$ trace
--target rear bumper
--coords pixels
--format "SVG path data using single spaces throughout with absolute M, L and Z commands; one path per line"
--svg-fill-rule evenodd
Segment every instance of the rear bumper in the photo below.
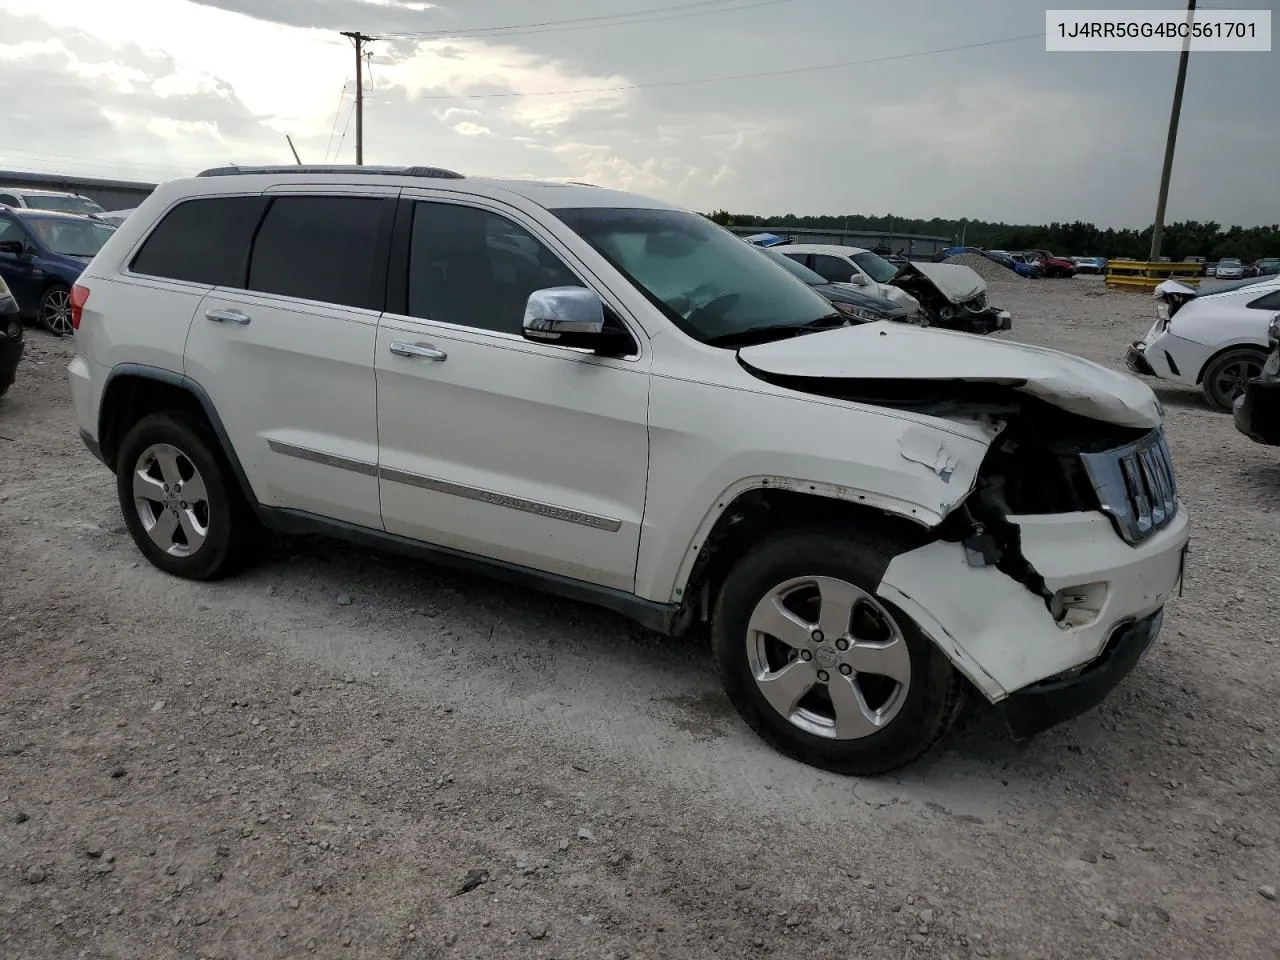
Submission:
M 1014 736 L 1020 739 L 1032 736 L 1084 713 L 1100 704 L 1133 669 L 1154 643 L 1162 625 L 1163 613 L 1162 609 L 1142 619 L 1123 624 L 1115 629 L 1099 657 L 1071 675 L 1039 682 L 1012 693 L 997 706 Z
M 1246 384 L 1243 394 L 1235 401 L 1234 416 L 1236 427 L 1241 433 L 1260 444 L 1280 446 L 1280 380 L 1253 380 Z

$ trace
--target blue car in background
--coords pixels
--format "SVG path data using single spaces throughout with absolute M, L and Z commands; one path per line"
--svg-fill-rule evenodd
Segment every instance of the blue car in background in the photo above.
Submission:
M 116 229 L 98 220 L 82 216 L 41 210 L 0 208 L 0 272 L 24 316 L 32 317 L 52 333 L 62 337 L 72 333 L 70 291 L 84 269 Z

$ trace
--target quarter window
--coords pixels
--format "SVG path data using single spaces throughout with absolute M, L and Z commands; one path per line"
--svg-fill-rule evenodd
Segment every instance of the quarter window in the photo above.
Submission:
M 1280 310 L 1280 291 L 1275 291 L 1251 301 L 1247 306 L 1250 308 L 1261 310 Z
M 408 315 L 418 318 L 519 335 L 528 296 L 535 291 L 551 287 L 583 285 L 555 254 L 524 228 L 505 217 L 481 209 L 459 205 L 420 201 L 415 204 L 410 244 L 408 279 Z
M 132 261 L 130 268 L 135 274 L 202 284 L 242 287 L 245 263 L 251 239 L 266 201 L 259 197 L 218 197 L 187 200 L 179 204 L 161 220 Z
M 249 263 L 247 288 L 260 292 L 367 309 L 381 309 L 383 297 L 378 279 L 384 272 L 375 268 L 385 255 L 381 240 L 384 215 L 390 202 L 377 198 L 305 196 L 275 197 L 257 233 Z
M 846 260 L 832 255 L 814 255 L 812 269 L 823 277 L 829 282 L 848 282 L 855 272 L 855 268 Z

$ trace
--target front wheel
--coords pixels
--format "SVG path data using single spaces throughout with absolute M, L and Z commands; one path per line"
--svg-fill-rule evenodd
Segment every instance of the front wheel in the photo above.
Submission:
M 1245 383 L 1261 375 L 1266 358 L 1261 351 L 1249 348 L 1236 348 L 1225 351 L 1211 361 L 1205 369 L 1202 382 L 1202 390 L 1210 406 L 1220 412 L 1232 413 L 1234 400 L 1243 394 Z
M 42 326 L 50 332 L 60 337 L 72 335 L 70 291 L 66 285 L 54 284 L 44 291 L 38 306 L 38 317 Z
M 852 531 L 843 537 L 811 530 L 775 535 L 752 550 L 731 570 L 720 592 L 712 622 L 713 649 L 726 694 L 751 728 L 780 751 L 802 762 L 842 774 L 877 775 L 905 765 L 931 748 L 948 730 L 961 707 L 962 681 L 947 659 L 904 613 L 874 594 L 888 561 L 908 547 L 887 533 Z

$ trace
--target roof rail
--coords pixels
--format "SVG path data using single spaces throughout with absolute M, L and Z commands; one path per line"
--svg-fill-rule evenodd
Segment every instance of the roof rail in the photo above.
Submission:
M 349 174 L 382 175 L 452 179 L 464 179 L 462 174 L 442 168 L 427 166 L 387 166 L 335 165 L 302 165 L 228 166 L 208 169 L 198 173 L 198 177 L 228 176 L 262 174 Z

